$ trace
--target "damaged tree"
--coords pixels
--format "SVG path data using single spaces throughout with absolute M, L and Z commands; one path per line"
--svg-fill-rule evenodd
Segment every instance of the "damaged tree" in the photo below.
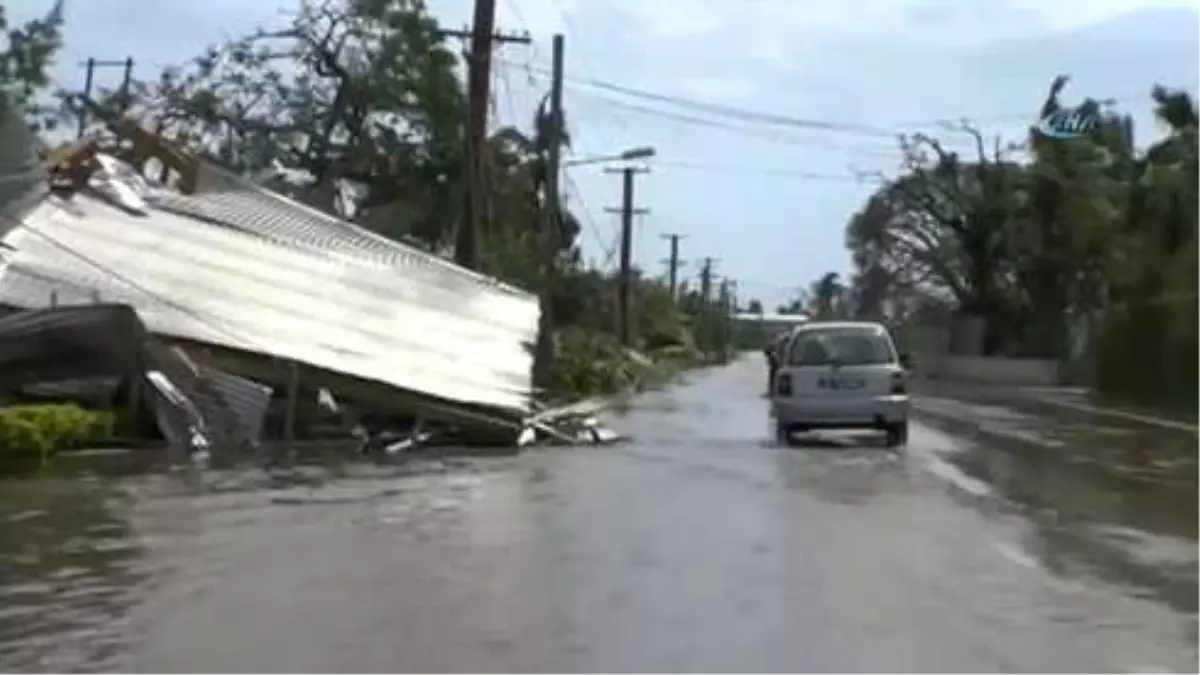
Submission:
M 423 3 L 406 0 L 364 3 L 345 0 L 302 2 L 286 28 L 259 30 L 202 54 L 189 67 L 166 69 L 156 82 L 135 82 L 133 112 L 151 132 L 216 159 L 240 173 L 264 179 L 263 184 L 326 212 L 353 219 L 384 235 L 412 237 L 434 251 L 448 245 L 458 215 L 457 184 L 462 157 L 460 121 L 465 112 L 461 87 L 455 73 L 456 61 Z M 117 111 L 117 92 L 108 92 L 103 104 Z
M 990 152 L 981 133 L 965 123 L 959 129 L 973 139 L 976 158 L 965 163 L 956 152 L 946 150 L 938 140 L 921 134 L 902 140 L 905 160 L 902 176 L 885 182 L 848 227 L 848 245 L 854 250 L 861 269 L 869 271 L 874 282 L 909 289 L 916 288 L 950 297 L 963 316 L 983 321 L 982 352 L 989 355 L 1001 346 L 1011 308 L 1006 304 L 1010 289 L 1004 283 L 1010 271 L 1001 268 L 1009 241 L 1021 174 L 1018 166 L 1005 158 L 1006 150 L 997 138 Z

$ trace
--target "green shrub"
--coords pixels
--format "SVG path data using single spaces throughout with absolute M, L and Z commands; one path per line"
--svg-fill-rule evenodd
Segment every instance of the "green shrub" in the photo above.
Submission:
M 21 459 L 36 458 L 44 463 L 61 450 L 72 449 L 112 439 L 115 422 L 115 414 L 103 411 L 90 411 L 73 404 L 50 404 L 46 405 L 29 405 L 0 408 L 0 459 Z
M 555 398 L 576 398 L 616 392 L 635 386 L 646 369 L 646 365 L 636 362 L 612 335 L 586 332 L 580 329 L 566 329 L 556 334 L 555 359 L 551 370 L 550 391 Z
M 588 332 L 581 329 L 569 328 L 556 333 L 556 356 L 551 370 L 550 393 L 554 399 L 570 399 L 615 393 L 625 390 L 656 386 L 665 382 L 681 370 L 699 362 L 702 355 L 692 345 L 673 345 L 655 350 L 650 356 L 622 348 L 616 338 L 610 334 Z

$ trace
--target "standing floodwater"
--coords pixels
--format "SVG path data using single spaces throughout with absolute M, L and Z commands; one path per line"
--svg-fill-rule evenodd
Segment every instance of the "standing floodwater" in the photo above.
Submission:
M 874 436 L 830 434 L 787 450 L 769 441 L 761 357 L 690 376 L 693 383 L 643 397 L 613 423 L 634 440 L 615 447 L 536 451 L 514 458 L 434 460 L 397 467 L 337 465 L 94 478 L 68 477 L 8 480 L 0 484 L 0 669 L 31 671 L 781 670 L 998 671 L 1189 669 L 1195 668 L 1195 571 L 1181 580 L 1176 561 L 1132 556 L 1168 541 L 1170 532 L 1140 531 L 1140 544 L 1098 535 L 1107 528 L 1134 536 L 1139 510 L 1159 507 L 1142 493 L 1122 503 L 1121 484 L 1077 479 L 1066 496 L 1026 475 L 1023 492 L 1010 486 L 1025 459 L 996 447 L 1016 473 L 989 477 L 956 462 L 989 450 L 915 423 L 907 451 L 888 452 Z M 1070 504 L 1087 504 L 1097 520 L 1077 526 Z

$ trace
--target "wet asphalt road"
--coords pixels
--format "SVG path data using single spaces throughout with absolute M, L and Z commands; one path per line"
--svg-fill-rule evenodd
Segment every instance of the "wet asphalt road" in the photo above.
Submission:
M 830 435 L 791 449 L 771 444 L 760 361 L 752 357 L 725 368 L 691 375 L 686 385 L 645 396 L 612 423 L 634 440 L 616 447 L 537 451 L 515 458 L 430 460 L 397 467 L 338 464 L 287 469 L 40 479 L 0 483 L 0 670 L 55 671 L 956 671 L 1196 671 L 1196 483 L 1138 492 L 1131 486 L 1025 449 L 991 447 L 965 430 L 916 423 L 906 452 L 889 452 L 873 436 Z M 1062 458 L 1109 447 L 1100 438 L 1057 447 Z

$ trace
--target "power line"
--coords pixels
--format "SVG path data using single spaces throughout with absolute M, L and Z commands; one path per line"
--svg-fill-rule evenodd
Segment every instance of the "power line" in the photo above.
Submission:
M 573 21 L 569 13 L 559 0 L 554 0 L 554 4 L 562 18 L 568 35 L 574 44 L 574 53 L 578 54 L 585 73 L 588 77 L 592 77 L 591 61 L 584 42 L 579 37 L 579 32 L 575 30 Z M 628 132 L 628 127 L 620 116 L 610 111 L 606 111 L 617 128 L 624 132 Z
M 1033 121 L 1037 114 L 1032 109 L 1022 112 L 1014 112 L 980 116 L 962 115 L 953 115 L 923 120 L 888 124 L 883 126 L 810 119 L 739 108 L 732 106 L 654 92 L 593 78 L 567 77 L 569 85 L 596 88 L 647 100 L 655 101 L 748 121 L 820 131 L 838 131 L 858 133 L 879 137 L 894 137 L 904 128 L 952 124 L 964 121 L 975 122 L 1021 120 Z M 1148 92 L 1137 92 L 1114 97 L 1104 97 L 1105 102 L 1126 102 L 1149 99 Z M 531 70 L 544 77 L 549 75 L 546 69 L 534 65 Z
M 964 116 L 946 117 L 895 124 L 899 127 L 936 126 L 960 123 L 964 121 L 976 123 L 987 122 L 1026 120 L 1032 123 L 1036 121 L 1036 110 L 1031 111 L 990 114 L 982 116 Z M 1152 102 L 1148 90 L 1144 90 L 1113 97 L 1107 97 L 1102 100 L 1106 103 L 1126 103 L 1138 101 Z M 1190 89 L 1186 87 L 1179 87 L 1185 91 L 1190 91 L 1197 85 L 1193 83 Z
M 848 132 L 890 138 L 894 136 L 895 132 L 880 128 L 866 125 L 809 119 L 745 109 L 642 90 L 593 78 L 582 78 L 566 77 L 566 81 L 575 86 L 593 87 L 618 93 L 637 98 L 667 103 L 678 106 L 741 119 L 775 125 L 822 131 Z M 548 75 L 548 71 L 536 66 L 531 69 L 543 75 Z M 508 63 L 498 59 L 501 64 Z
M 582 84 L 638 98 L 666 103 L 682 107 L 735 118 L 781 126 L 793 127 L 810 130 L 848 132 L 888 138 L 894 137 L 894 132 L 869 126 L 800 118 L 738 108 L 638 90 L 596 80 L 588 80 Z
M 616 243 L 607 243 L 583 197 L 582 192 L 569 174 L 564 173 L 566 186 L 568 190 L 568 195 L 572 194 L 580 204 L 584 218 L 599 247 L 606 252 L 605 266 L 611 263 L 616 254 Z
M 813 180 L 832 180 L 859 181 L 858 177 L 850 173 L 844 174 L 832 174 L 811 172 L 800 170 L 783 169 L 748 166 L 729 165 L 717 163 L 707 163 L 671 160 L 655 160 L 655 165 L 694 170 L 725 172 L 748 173 L 785 176 Z
M 643 106 L 614 99 L 592 92 L 583 92 L 590 98 L 608 105 L 640 114 L 691 125 L 724 130 L 769 141 L 800 147 L 847 152 L 884 157 L 899 157 L 900 150 L 898 146 L 893 149 L 877 148 L 858 148 L 826 143 L 819 139 L 802 139 L 785 135 L 781 133 L 718 120 L 709 119 Z M 895 137 L 900 137 L 898 132 Z

